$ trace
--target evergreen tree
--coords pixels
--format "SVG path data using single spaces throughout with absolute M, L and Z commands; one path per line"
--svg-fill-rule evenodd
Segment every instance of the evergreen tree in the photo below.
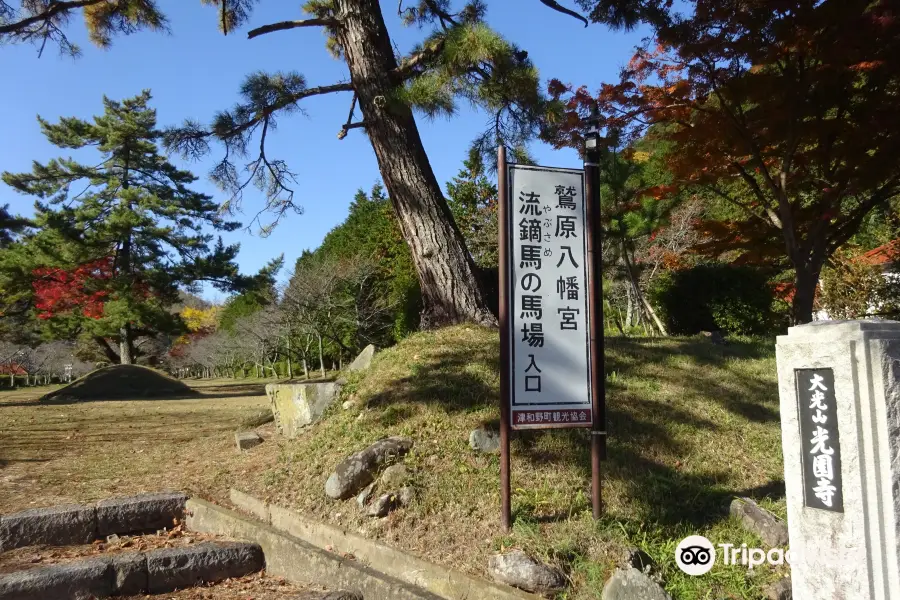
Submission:
M 393 340 L 381 339 L 377 341 L 382 346 L 391 341 L 398 340 L 418 326 L 418 313 L 421 308 L 421 294 L 410 250 L 403 238 L 399 224 L 382 185 L 376 183 L 368 194 L 360 188 L 351 204 L 346 220 L 327 234 L 315 253 L 319 258 L 336 263 L 343 261 L 358 261 L 373 262 L 375 269 L 375 278 L 371 283 L 374 287 L 373 293 L 383 298 L 386 305 L 393 307 L 393 325 L 389 332 Z M 296 272 L 302 271 L 300 263 L 308 257 L 301 257 L 298 261 Z
M 249 38 L 301 28 L 324 28 L 329 52 L 347 64 L 350 81 L 310 87 L 300 73 L 253 73 L 242 86 L 240 103 L 216 116 L 208 127 L 192 121 L 167 136 L 167 145 L 193 156 L 208 154 L 211 140 L 220 140 L 228 152 L 212 175 L 232 196 L 229 207 L 238 208 L 242 190 L 252 181 L 267 193 L 267 206 L 277 217 L 294 208 L 291 171 L 286 163 L 266 153 L 266 136 L 274 129 L 278 118 L 299 111 L 298 102 L 310 96 L 341 93 L 350 95 L 348 120 L 339 131 L 341 139 L 352 129 L 365 129 L 404 237 L 409 246 L 423 296 L 422 324 L 428 326 L 465 321 L 496 323 L 486 291 L 445 200 L 422 143 L 413 110 L 429 115 L 453 115 L 460 97 L 491 114 L 491 127 L 473 143 L 479 150 L 492 153 L 499 142 L 509 146 L 519 160 L 525 159 L 523 146 L 535 134 L 550 105 L 541 93 L 538 74 L 526 53 L 491 29 L 485 22 L 486 2 L 474 0 L 454 10 L 451 0 L 400 1 L 398 8 L 406 24 L 430 30 L 424 40 L 409 55 L 398 57 L 378 0 L 308 0 L 303 7 L 309 18 L 267 24 L 247 32 Z M 84 1 L 71 3 L 24 3 L 27 14 L 17 21 L 8 14 L 5 25 L 0 19 L 0 40 L 58 41 L 65 15 L 83 6 L 93 41 L 107 46 L 113 33 L 166 25 L 163 17 L 150 0 Z M 220 28 L 227 34 L 248 22 L 257 0 L 200 0 L 217 8 Z M 233 160 L 252 154 L 247 175 L 242 176 Z M 552 9 L 584 19 L 553 0 L 539 0 Z M 610 4 L 644 4 L 633 0 L 613 0 Z M 398 10 L 395 2 L 385 4 L 386 10 Z M 362 119 L 355 120 L 356 107 L 362 111 Z
M 0 206 L 0 249 L 7 247 L 12 243 L 16 235 L 24 231 L 29 222 L 25 219 L 13 215 L 8 212 L 9 204 Z
M 477 152 L 470 152 L 469 158 L 463 163 L 463 167 L 452 181 L 447 183 L 447 200 L 456 222 L 466 242 L 467 248 L 478 266 L 484 269 L 496 269 L 498 265 L 498 236 L 497 207 L 498 189 L 488 178 L 482 156 Z
M 239 225 L 222 220 L 212 199 L 187 187 L 197 179 L 192 173 L 177 168 L 158 151 L 160 132 L 156 127 L 156 112 L 148 106 L 152 95 L 146 90 L 139 96 L 119 102 L 104 98 L 104 114 L 89 121 L 67 117 L 54 124 L 38 117 L 43 134 L 57 147 L 77 149 L 95 147 L 103 159 L 98 165 L 82 164 L 70 158 L 55 159 L 46 164 L 34 163 L 32 173 L 3 173 L 2 180 L 20 193 L 37 197 L 35 222 L 38 232 L 25 243 L 33 251 L 20 254 L 24 260 L 42 259 L 31 272 L 38 316 L 57 328 L 57 334 L 87 334 L 100 344 L 109 360 L 129 365 L 134 359 L 134 340 L 139 336 L 178 330 L 181 322 L 167 309 L 179 299 L 178 290 L 205 280 L 222 289 L 231 288 L 238 273 L 233 260 L 239 247 L 225 245 L 201 228 L 230 231 Z M 110 337 L 117 342 L 118 351 L 107 344 Z

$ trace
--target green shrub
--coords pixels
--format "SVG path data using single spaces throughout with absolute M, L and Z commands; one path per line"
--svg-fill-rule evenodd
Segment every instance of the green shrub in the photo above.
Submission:
M 649 295 L 651 300 L 665 322 L 668 330 L 672 334 L 689 335 L 704 331 L 720 330 L 731 335 L 755 335 L 771 333 L 783 329 L 784 312 L 778 310 L 766 272 L 757 268 L 722 264 L 703 264 L 688 269 L 666 272 L 659 276 L 651 287 Z

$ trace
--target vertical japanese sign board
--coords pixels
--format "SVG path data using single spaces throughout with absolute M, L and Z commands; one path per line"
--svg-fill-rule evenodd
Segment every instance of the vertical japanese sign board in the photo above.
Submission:
M 795 369 L 795 380 L 799 414 L 804 498 L 805 507 L 843 513 L 840 442 L 837 418 L 833 370 L 828 368 L 815 369 Z
M 508 165 L 506 211 L 507 224 L 506 268 L 507 338 L 500 342 L 508 345 L 508 379 L 509 425 L 514 429 L 592 427 L 592 414 L 587 226 L 583 170 Z

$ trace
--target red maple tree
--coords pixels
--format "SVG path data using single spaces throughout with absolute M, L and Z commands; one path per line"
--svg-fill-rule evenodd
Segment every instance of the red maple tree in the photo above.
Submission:
M 34 280 L 32 284 L 35 297 L 35 308 L 39 311 L 37 317 L 45 320 L 59 315 L 72 313 L 76 311 L 86 318 L 99 319 L 103 316 L 104 303 L 109 299 L 110 293 L 102 282 L 113 280 L 114 272 L 114 257 L 104 257 L 69 270 L 49 267 L 38 268 L 33 271 Z
M 655 195 L 669 195 L 690 188 L 732 205 L 743 217 L 728 223 L 704 224 L 705 229 L 722 234 L 715 240 L 721 249 L 741 248 L 758 258 L 771 256 L 773 247 L 794 273 L 793 320 L 800 323 L 811 321 L 815 289 L 823 264 L 857 231 L 868 213 L 900 195 L 900 39 L 900 16 L 891 0 L 692 0 L 683 14 L 669 13 L 653 22 L 656 40 L 639 49 L 616 84 L 604 84 L 596 94 L 553 81 L 548 88 L 552 96 L 565 102 L 566 111 L 546 137 L 558 146 L 581 146 L 584 118 L 595 102 L 601 107 L 607 128 L 635 139 L 647 134 L 660 140 L 674 185 L 647 191 Z

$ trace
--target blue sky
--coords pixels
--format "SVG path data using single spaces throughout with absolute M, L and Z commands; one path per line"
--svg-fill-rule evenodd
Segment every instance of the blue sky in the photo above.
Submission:
M 189 117 L 206 122 L 218 110 L 232 106 L 244 76 L 255 71 L 300 71 L 311 87 L 348 79 L 346 67 L 326 53 L 323 33 L 317 28 L 278 32 L 247 41 L 245 30 L 224 36 L 216 30 L 216 11 L 195 0 L 164 0 L 159 3 L 171 20 L 171 35 L 146 32 L 115 39 L 112 49 L 98 50 L 87 41 L 83 26 L 74 18 L 68 34 L 85 52 L 76 60 L 60 56 L 49 46 L 41 59 L 32 45 L 7 46 L 0 50 L 0 69 L 8 86 L 2 93 L 0 171 L 31 171 L 31 160 L 43 161 L 71 153 L 52 146 L 40 133 L 35 117 L 39 115 L 54 122 L 61 116 L 88 118 L 102 112 L 101 96 L 120 99 L 135 95 L 147 87 L 152 91 L 160 125 L 176 124 Z M 303 250 L 316 248 L 326 233 L 344 219 L 356 189 L 368 189 L 380 179 L 375 158 L 365 134 L 355 129 L 341 142 L 336 136 L 349 111 L 349 93 L 309 98 L 301 103 L 307 114 L 284 117 L 268 140 L 268 156 L 286 159 L 299 176 L 295 196 L 305 213 L 288 215 L 266 239 L 242 230 L 223 235 L 227 243 L 241 242 L 239 262 L 243 272 L 254 272 L 273 257 L 284 252 L 288 269 Z M 499 32 L 528 51 L 544 80 L 551 78 L 596 89 L 602 81 L 613 81 L 647 31 L 614 32 L 595 24 L 585 29 L 577 20 L 544 7 L 536 0 L 491 0 L 487 21 Z M 418 118 L 418 125 L 433 168 L 442 186 L 458 172 L 471 139 L 486 127 L 488 116 L 461 105 L 460 113 L 451 120 Z M 400 25 L 393 0 L 382 3 L 389 31 L 396 46 L 406 53 L 425 33 Z M 260 2 L 249 26 L 302 17 L 297 3 Z M 557 151 L 536 141 L 531 150 L 540 164 L 567 167 L 581 166 L 574 150 Z M 201 176 L 194 187 L 222 201 L 227 197 L 207 180 L 208 167 L 221 153 L 215 152 L 210 159 L 197 163 L 176 162 Z M 0 182 L 0 205 L 10 203 L 13 213 L 32 214 L 33 199 L 17 194 Z M 260 208 L 263 199 L 255 189 L 248 189 L 240 219 L 247 223 Z M 212 300 L 224 298 L 222 293 L 208 288 L 203 295 Z M 575 1 L 562 2 L 574 8 Z

